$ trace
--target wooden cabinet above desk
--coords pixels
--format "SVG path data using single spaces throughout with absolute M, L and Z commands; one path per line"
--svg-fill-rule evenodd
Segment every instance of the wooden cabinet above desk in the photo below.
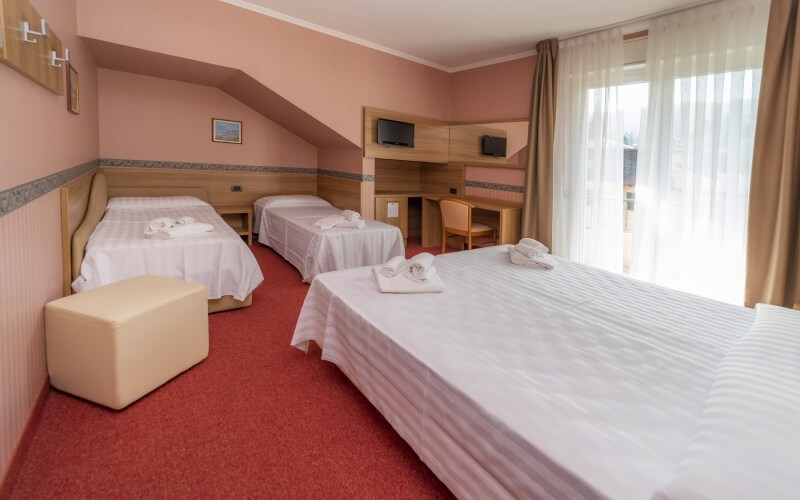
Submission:
M 399 227 L 405 240 L 408 236 L 408 198 L 421 198 L 422 202 L 421 219 L 421 238 L 423 247 L 441 245 L 441 215 L 439 210 L 438 201 L 444 194 L 402 192 L 404 193 L 376 193 L 375 198 L 376 202 L 375 219 Z M 496 227 L 499 244 L 515 244 L 520 240 L 521 204 L 517 203 L 486 198 L 470 197 L 464 197 L 465 201 L 472 203 L 475 207 L 472 220 Z M 399 211 L 397 217 L 388 217 L 389 202 L 398 203 L 397 207 Z

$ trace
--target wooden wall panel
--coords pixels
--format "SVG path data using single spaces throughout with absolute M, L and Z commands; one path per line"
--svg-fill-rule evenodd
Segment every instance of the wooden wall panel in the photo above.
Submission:
M 507 164 L 507 157 L 495 157 L 482 154 L 482 139 L 484 135 L 490 135 L 500 137 L 507 137 L 506 130 L 488 128 L 483 126 L 470 124 L 468 125 L 450 125 L 449 160 L 451 162 L 469 163 L 471 165 L 504 166 Z
M 362 183 L 358 181 L 320 175 L 317 179 L 317 195 L 326 200 L 338 208 L 344 209 L 348 209 L 361 212 L 362 188 Z
M 446 163 L 448 159 L 449 141 L 449 126 L 447 122 L 390 111 L 364 107 L 364 157 Z M 414 148 L 382 145 L 377 143 L 377 118 L 383 118 L 415 124 L 414 143 Z
M 450 164 L 444 165 L 423 163 L 421 166 L 421 191 L 426 193 L 447 194 L 458 197 L 463 197 L 465 188 L 465 166 L 458 164 Z M 450 188 L 456 188 L 457 192 L 454 194 L 450 193 Z
M 245 205 L 253 204 L 255 200 L 263 196 L 281 194 L 317 194 L 317 175 L 313 174 L 238 172 L 143 168 L 123 167 L 101 167 L 106 175 L 110 189 L 119 186 L 142 187 L 152 186 L 175 187 L 206 187 L 208 194 L 208 202 L 215 206 Z M 231 192 L 231 185 L 242 186 L 242 192 Z
M 376 192 L 417 192 L 421 191 L 420 176 L 421 167 L 419 162 L 381 159 L 376 159 L 375 164 L 375 188 Z
M 400 229 L 403 239 L 407 241 L 408 235 L 408 197 L 404 196 L 389 196 L 377 195 L 375 198 L 375 220 L 398 227 Z M 389 203 L 395 203 L 399 206 L 397 216 L 389 217 Z
M 60 68 L 50 65 L 50 53 L 54 50 L 58 57 L 63 57 L 62 42 L 49 26 L 49 37 L 29 35 L 31 39 L 35 39 L 38 43 L 30 43 L 22 41 L 22 22 L 27 21 L 32 31 L 41 31 L 41 17 L 27 0 L 3 0 L 0 4 L 0 54 L 0 61 L 15 69 L 32 80 L 59 95 L 64 95 L 66 65 L 62 63 Z

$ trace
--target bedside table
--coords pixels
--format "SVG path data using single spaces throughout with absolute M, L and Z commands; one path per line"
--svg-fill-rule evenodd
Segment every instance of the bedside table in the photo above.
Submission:
M 218 206 L 214 207 L 216 211 L 223 219 L 229 225 L 241 236 L 246 237 L 247 244 L 252 246 L 252 229 L 253 205 L 238 205 L 236 206 Z

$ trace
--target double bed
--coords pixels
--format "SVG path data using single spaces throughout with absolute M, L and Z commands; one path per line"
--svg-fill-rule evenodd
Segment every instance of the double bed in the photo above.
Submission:
M 800 312 L 767 307 L 755 311 L 666 289 L 550 256 L 551 272 L 511 265 L 507 245 L 437 256 L 434 264 L 446 287 L 443 294 L 380 294 L 370 267 L 327 273 L 312 282 L 290 344 L 305 351 L 311 341 L 321 346 L 322 358 L 336 364 L 448 487 L 460 498 L 749 498 L 780 498 L 800 487 L 794 473 L 800 459 L 800 434 L 795 429 L 800 413 Z M 770 344 L 769 336 L 754 331 L 763 313 L 762 330 L 783 330 L 781 348 L 765 353 L 759 344 Z M 775 328 L 767 313 L 782 316 Z M 747 434 L 752 427 L 762 434 Z
M 209 313 L 250 305 L 252 300 L 252 292 L 264 279 L 255 257 L 245 243 L 205 200 L 203 190 L 194 188 L 188 190 L 151 188 L 143 190 L 127 190 L 122 193 L 136 196 L 109 196 L 105 177 L 101 172 L 93 176 L 82 222 L 72 231 L 67 230 L 66 236 L 69 241 L 69 259 L 68 263 L 71 291 L 80 292 L 140 275 L 149 274 L 183 280 L 204 285 L 209 299 Z M 145 237 L 144 230 L 151 221 L 161 217 L 173 218 L 190 217 L 196 222 L 211 225 L 210 231 L 186 237 L 163 239 Z
M 270 247 L 301 272 L 303 282 L 311 282 L 318 274 L 330 271 L 383 263 L 392 257 L 405 255 L 402 233 L 397 227 L 367 218 L 362 228 L 348 228 L 334 227 L 327 229 L 318 228 L 313 224 L 324 217 L 342 214 L 342 211 L 321 198 L 309 195 L 278 195 L 260 198 L 254 204 L 254 227 L 258 232 L 258 241 Z

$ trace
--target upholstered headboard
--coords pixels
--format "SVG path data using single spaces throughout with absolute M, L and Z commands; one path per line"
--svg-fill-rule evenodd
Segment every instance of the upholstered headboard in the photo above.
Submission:
M 86 213 L 83 220 L 73 233 L 70 246 L 71 258 L 71 272 L 70 277 L 72 281 L 76 279 L 80 273 L 81 264 L 83 260 L 85 248 L 89 238 L 104 214 L 108 200 L 108 187 L 105 176 L 99 172 L 94 175 L 91 185 Z

